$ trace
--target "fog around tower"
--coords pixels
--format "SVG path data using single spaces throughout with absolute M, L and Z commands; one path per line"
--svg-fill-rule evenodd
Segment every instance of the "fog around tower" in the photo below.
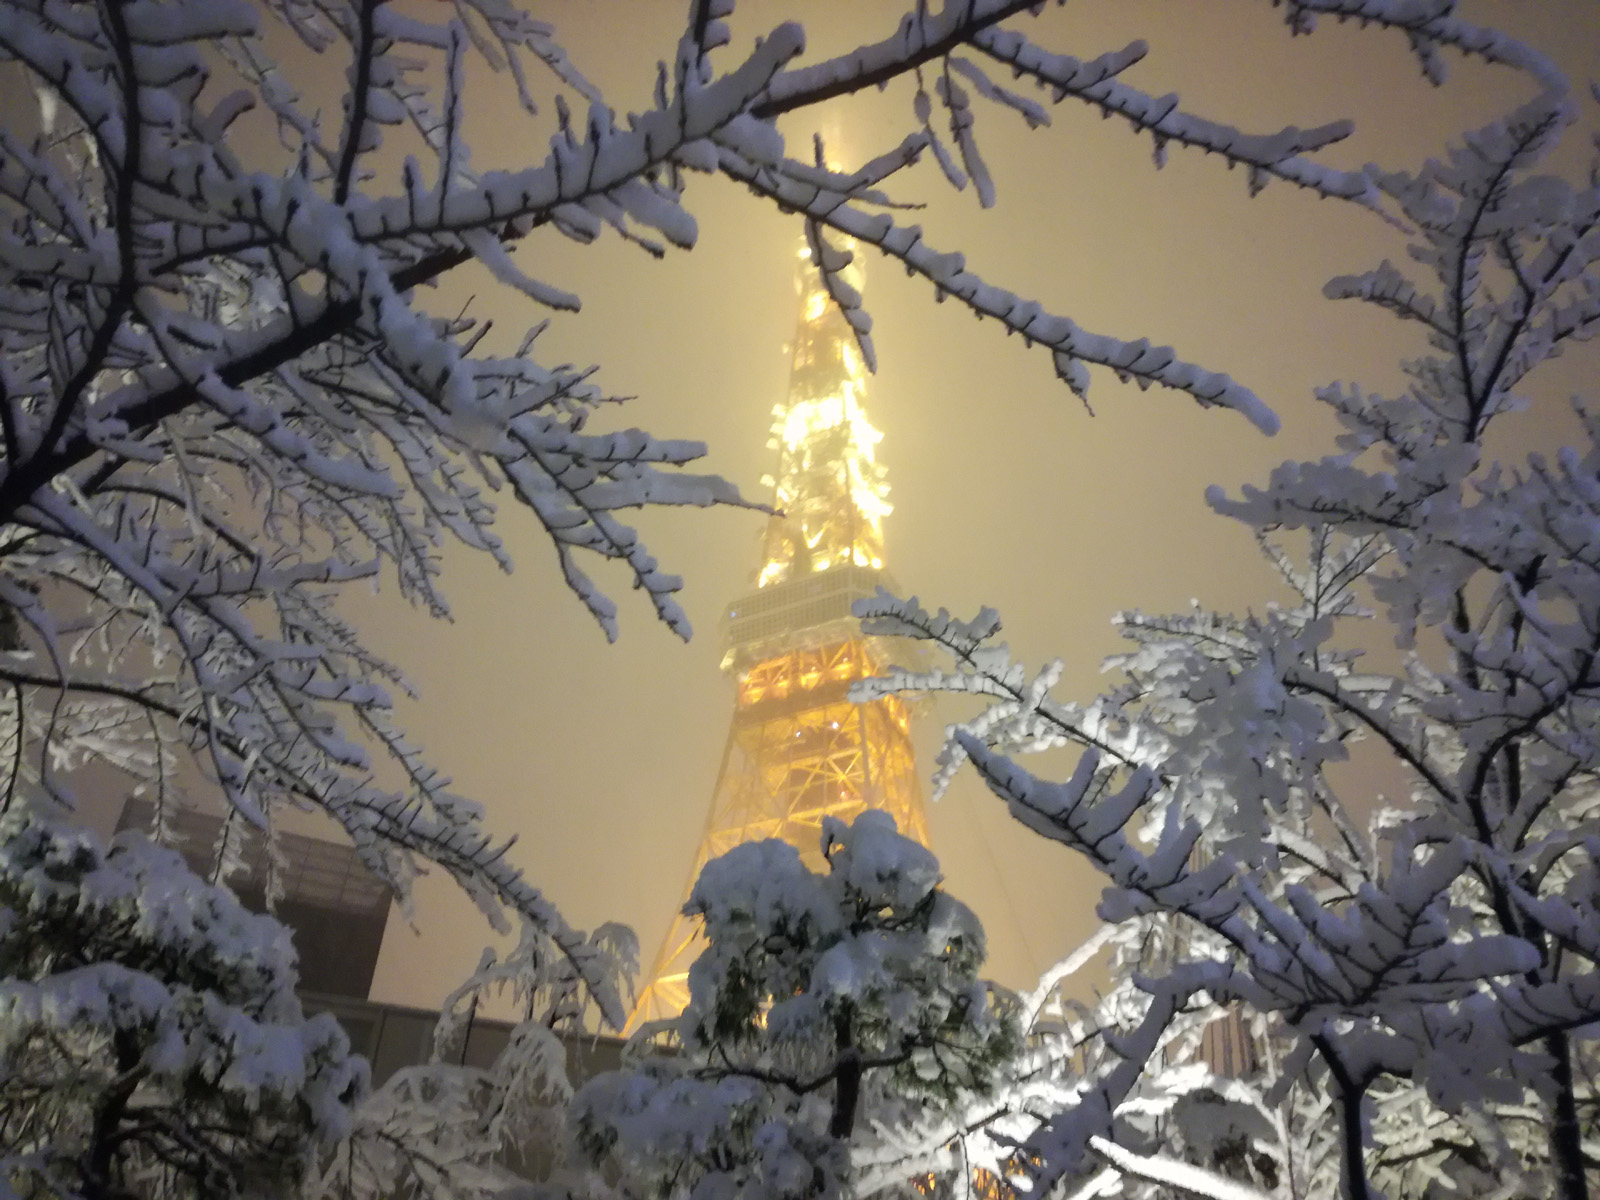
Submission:
M 1381 384 L 1407 349 L 1400 334 L 1371 314 L 1321 299 L 1325 279 L 1404 252 L 1401 238 L 1374 218 L 1275 184 L 1249 199 L 1243 178 L 1207 156 L 1176 154 L 1157 172 L 1147 143 L 1090 114 L 1059 108 L 1042 136 L 985 115 L 984 144 L 999 190 L 994 212 L 947 190 L 926 161 L 900 187 L 902 197 L 930 202 L 915 219 L 983 271 L 1102 327 L 1143 331 L 1255 388 L 1284 420 L 1272 439 L 1237 418 L 1096 377 L 1092 416 L 1054 380 L 1048 361 L 952 306 L 933 306 L 926 287 L 869 258 L 867 292 L 879 362 L 870 405 L 895 510 L 883 521 L 887 557 L 905 591 L 963 614 L 989 603 L 1003 612 L 1019 660 L 1066 655 L 1065 688 L 1089 697 L 1106 684 L 1098 663 L 1119 646 L 1109 619 L 1121 609 L 1248 608 L 1273 587 L 1247 532 L 1206 509 L 1204 488 L 1260 480 L 1277 461 L 1321 453 L 1332 430 L 1308 399 L 1312 388 L 1338 378 Z M 445 575 L 456 618 L 447 630 L 380 600 L 361 607 L 383 650 L 404 662 L 423 699 L 403 716 L 462 791 L 484 801 L 497 832 L 520 834 L 514 855 L 576 925 L 629 921 L 649 954 L 685 889 L 734 702 L 717 627 L 724 605 L 753 585 L 764 517 L 737 510 L 646 515 L 641 527 L 664 566 L 683 575 L 695 640 L 679 646 L 634 596 L 620 594 L 622 638 L 612 646 L 570 599 L 528 521 L 508 509 L 500 531 L 522 552 L 515 575 L 456 554 Z M 623 245 L 549 246 L 550 275 L 583 289 L 584 312 L 556 320 L 546 334 L 572 363 L 605 362 L 604 388 L 633 396 L 627 421 L 706 439 L 710 465 L 763 499 L 771 407 L 785 395 L 794 307 L 790 276 L 797 226 L 714 181 L 690 194 L 700 242 L 656 262 Z M 1522 84 L 1490 69 L 1462 65 L 1439 90 L 1420 79 L 1402 41 L 1338 27 L 1296 41 L 1272 15 L 1249 7 L 1126 3 L 1051 11 L 1060 43 L 1099 52 L 1145 36 L 1152 50 L 1137 79 L 1176 89 L 1191 107 L 1256 127 L 1353 117 L 1357 134 L 1326 156 L 1337 165 L 1413 165 L 1455 132 L 1506 108 Z M 1098 884 L 1062 854 L 1017 827 L 970 777 L 930 810 L 931 836 L 951 889 L 984 920 L 995 977 L 1023 987 L 1091 930 Z M 642 102 L 682 18 L 676 4 L 549 5 L 575 60 L 624 105 Z M 374 985 L 377 998 L 432 1005 L 477 959 L 480 925 L 446 880 L 422 880 L 417 933 L 394 921 Z M 1600 36 L 1585 4 L 1473 4 L 1470 17 L 1518 31 L 1583 79 Z M 797 14 L 820 55 L 892 24 L 892 4 L 748 5 L 735 12 L 735 45 Z M 854 98 L 838 121 L 871 133 L 907 102 L 894 94 Z M 497 143 L 492 112 L 478 113 L 471 131 L 487 156 L 514 157 L 522 148 Z M 461 307 L 477 293 L 470 279 L 438 289 L 437 311 Z M 920 717 L 926 749 L 955 714 L 935 707 Z M 783 127 L 797 144 L 812 130 Z

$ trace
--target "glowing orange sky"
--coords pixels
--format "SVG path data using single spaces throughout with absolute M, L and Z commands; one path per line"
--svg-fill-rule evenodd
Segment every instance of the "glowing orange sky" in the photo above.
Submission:
M 1218 160 L 1175 152 L 1165 171 L 1152 169 L 1150 141 L 1070 105 L 1054 110 L 1055 127 L 1029 135 L 1012 113 L 980 110 L 978 127 L 1001 193 L 994 211 L 949 191 L 927 163 L 894 184 L 900 199 L 929 201 L 918 218 L 938 247 L 964 249 L 974 270 L 1100 332 L 1153 339 L 1255 388 L 1283 417 L 1283 433 L 1267 440 L 1241 418 L 1095 376 L 1092 419 L 1052 373 L 1049 360 L 869 258 L 867 291 L 881 366 L 868 398 L 896 507 L 886 524 L 888 565 L 907 591 L 965 614 L 986 602 L 1002 611 L 1012 645 L 1026 661 L 1064 656 L 1063 696 L 1091 696 L 1101 658 L 1118 647 L 1108 619 L 1121 608 L 1259 607 L 1271 594 L 1247 532 L 1205 510 L 1203 488 L 1258 480 L 1280 459 L 1323 454 L 1331 439 L 1310 389 L 1339 378 L 1389 386 L 1397 359 L 1421 346 L 1379 312 L 1321 300 L 1324 280 L 1404 253 L 1398 236 L 1372 216 L 1275 184 L 1255 200 Z M 680 511 L 642 526 L 664 566 L 685 576 L 695 641 L 679 645 L 617 575 L 600 573 L 622 606 L 623 638 L 612 647 L 565 590 L 533 521 L 508 508 L 501 529 L 519 557 L 515 575 L 456 552 L 444 578 L 457 618 L 449 627 L 377 602 L 361 605 L 378 646 L 400 662 L 424 695 L 402 718 L 462 791 L 486 804 L 495 831 L 520 835 L 514 856 L 577 925 L 622 919 L 637 929 L 648 964 L 685 885 L 732 713 L 732 683 L 719 674 L 718 615 L 752 580 L 763 517 L 747 511 Z M 793 305 L 790 270 L 799 224 L 728 185 L 696 178 L 687 199 L 702 228 L 699 247 L 656 262 L 613 239 L 587 249 L 550 237 L 519 250 L 522 264 L 584 297 L 580 316 L 558 318 L 540 346 L 573 363 L 598 363 L 606 389 L 635 396 L 616 423 L 710 442 L 708 464 L 761 498 L 771 406 L 784 398 Z M 1353 116 L 1359 131 L 1330 161 L 1408 166 L 1527 91 L 1523 81 L 1463 67 L 1442 92 L 1423 83 L 1400 38 L 1338 26 L 1294 41 L 1266 3 L 1080 0 L 1041 21 L 1040 42 L 1086 58 L 1145 36 L 1153 50 L 1128 81 L 1181 96 L 1189 109 L 1260 131 Z M 1098 885 L 1061 850 L 1013 826 L 998 803 L 967 777 L 929 815 L 950 890 L 976 907 L 990 934 L 992 974 L 1023 986 L 1090 930 Z M 572 0 L 540 7 L 566 36 L 573 59 L 624 108 L 645 103 L 657 58 L 670 54 L 685 4 Z M 488 934 L 481 920 L 447 882 L 430 878 L 419 889 L 420 934 L 394 923 L 380 963 L 375 998 L 431 1006 L 471 967 Z M 1560 61 L 1580 88 L 1600 64 L 1600 19 L 1592 0 L 1463 5 L 1465 16 L 1517 28 Z M 735 46 L 792 14 L 802 19 L 819 54 L 893 28 L 893 3 L 742 4 Z M 839 106 L 851 160 L 884 149 L 909 128 L 909 93 L 902 86 Z M 544 134 L 479 109 L 480 166 L 542 155 Z M 542 316 L 469 276 L 440 290 L 441 310 L 467 300 L 519 329 Z M 957 713 L 938 708 L 922 720 L 926 775 L 941 727 Z

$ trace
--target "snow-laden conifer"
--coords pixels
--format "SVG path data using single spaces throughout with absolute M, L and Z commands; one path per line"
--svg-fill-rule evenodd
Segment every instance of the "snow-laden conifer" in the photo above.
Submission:
M 705 865 L 684 911 L 702 919 L 707 947 L 690 969 L 690 1003 L 681 1017 L 641 1031 L 641 1060 L 626 1070 L 597 1077 L 579 1090 L 571 1109 L 575 1141 L 593 1162 L 622 1175 L 624 1190 L 667 1196 L 809 1197 L 858 1194 L 902 1185 L 931 1166 L 925 1159 L 899 1178 L 870 1170 L 881 1140 L 967 1099 L 989 1096 L 1017 1045 L 1013 1017 L 976 974 L 985 954 L 982 930 L 971 911 L 942 891 L 937 861 L 924 847 L 898 833 L 890 815 L 869 809 L 849 825 L 827 817 L 821 844 L 826 870 L 809 871 L 792 845 L 776 839 L 743 844 Z M 651 1036 L 669 1038 L 671 1053 L 652 1052 Z
M 285 930 L 272 919 L 244 911 L 229 890 L 195 879 L 176 853 L 125 833 L 107 850 L 90 834 L 59 829 L 19 812 L 0 820 L 0 1189 L 21 1196 L 277 1197 L 296 1191 L 322 1155 L 351 1129 L 353 1109 L 366 1091 L 367 1069 L 331 1016 L 304 1017 L 296 996 L 293 952 Z

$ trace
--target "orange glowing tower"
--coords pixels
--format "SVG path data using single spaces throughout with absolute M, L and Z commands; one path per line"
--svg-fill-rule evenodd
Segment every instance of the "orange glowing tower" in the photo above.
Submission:
M 852 682 L 879 672 L 891 662 L 887 647 L 861 633 L 850 604 L 888 581 L 883 568 L 882 520 L 889 510 L 885 476 L 874 455 L 879 435 L 862 407 L 867 372 L 854 337 L 802 249 L 799 271 L 800 308 L 787 401 L 775 408 L 774 441 L 780 459 L 773 484 L 775 515 L 765 529 L 755 590 L 726 609 L 724 667 L 737 682 L 736 705 L 711 808 L 690 877 L 693 882 L 707 861 L 746 841 L 778 837 L 794 845 L 812 867 L 820 866 L 820 830 L 825 816 L 851 820 L 868 806 L 891 812 L 902 832 L 927 845 L 926 813 L 915 769 L 906 704 L 894 697 L 853 705 L 846 695 Z M 630 1027 L 678 1014 L 688 1000 L 687 971 L 702 945 L 695 922 L 679 913 L 671 926 L 630 1020 Z

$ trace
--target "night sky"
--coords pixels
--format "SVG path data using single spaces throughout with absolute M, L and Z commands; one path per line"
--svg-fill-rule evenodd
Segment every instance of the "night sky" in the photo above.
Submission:
M 1160 342 L 1253 388 L 1282 417 L 1283 432 L 1267 439 L 1238 414 L 1200 409 L 1183 394 L 1139 390 L 1096 372 L 1088 411 L 1053 375 L 1048 355 L 971 316 L 869 251 L 866 282 L 880 364 L 867 401 L 890 477 L 887 565 L 906 591 L 963 615 L 992 604 L 1022 660 L 1065 659 L 1060 697 L 1086 699 L 1107 685 L 1098 664 L 1119 646 L 1109 619 L 1122 608 L 1260 607 L 1275 595 L 1248 531 L 1208 512 L 1204 487 L 1259 481 L 1276 462 L 1329 452 L 1332 430 L 1311 389 L 1338 380 L 1393 388 L 1400 358 L 1423 350 L 1420 336 L 1371 307 L 1322 300 L 1325 279 L 1404 257 L 1403 238 L 1373 215 L 1275 182 L 1255 199 L 1219 159 L 1173 149 L 1166 169 L 1154 170 L 1150 141 L 1070 100 L 1053 110 L 1053 127 L 1029 133 L 1016 114 L 981 104 L 977 130 L 1000 191 L 993 210 L 951 190 L 927 161 L 892 184 L 937 248 L 962 250 L 977 273 L 1097 332 Z M 679 644 L 618 572 L 595 571 L 621 606 L 622 638 L 613 646 L 566 590 L 533 519 L 507 506 L 500 527 L 519 564 L 509 577 L 485 559 L 452 550 L 444 577 L 455 621 L 444 626 L 383 596 L 355 598 L 350 609 L 422 693 L 401 718 L 463 792 L 485 804 L 495 833 L 519 836 L 513 856 L 578 926 L 620 919 L 637 929 L 646 966 L 685 887 L 733 710 L 732 682 L 719 673 L 721 609 L 752 585 L 763 516 L 736 509 L 649 514 L 640 524 L 663 566 L 682 575 L 695 639 Z M 557 316 L 539 343 L 545 362 L 597 363 L 602 388 L 634 398 L 608 421 L 709 443 L 706 464 L 761 500 L 772 406 L 783 402 L 794 313 L 791 269 L 801 225 L 726 182 L 695 177 L 686 199 L 701 228 L 698 247 L 656 261 L 611 237 L 587 248 L 541 233 L 517 252 L 523 268 L 583 296 L 582 313 Z M 1267 3 L 1080 0 L 1036 22 L 1036 42 L 1087 59 L 1143 36 L 1152 52 L 1123 79 L 1154 93 L 1177 91 L 1188 110 L 1259 132 L 1353 117 L 1357 134 L 1319 157 L 1338 166 L 1414 167 L 1452 132 L 1471 127 L 1530 94 L 1530 83 L 1503 72 L 1458 64 L 1442 90 L 1425 83 L 1400 36 L 1333 25 L 1295 40 Z M 1011 824 L 1000 803 L 965 775 L 929 817 L 950 890 L 976 908 L 990 935 L 992 975 L 1023 987 L 1092 930 L 1098 884 L 1067 852 Z M 622 111 L 647 104 L 656 59 L 670 55 L 687 5 L 649 0 L 541 4 L 577 63 Z M 375 999 L 433 1006 L 473 965 L 489 930 L 451 883 L 436 876 L 418 886 L 416 932 L 395 920 L 379 965 Z M 1462 16 L 1515 29 L 1558 60 L 1581 92 L 1583 123 L 1596 124 L 1585 86 L 1600 67 L 1600 12 L 1591 0 L 1462 5 Z M 893 30 L 895 4 L 742 3 L 734 20 L 734 52 L 786 17 L 801 20 L 819 56 Z M 910 89 L 903 83 L 781 126 L 802 155 L 819 120 L 846 132 L 833 155 L 850 165 L 895 145 L 913 125 Z M 470 126 L 480 168 L 542 159 L 549 128 L 510 115 L 486 79 Z M 506 344 L 544 315 L 479 275 L 462 274 L 423 302 L 492 317 Z M 1549 381 L 1523 431 L 1530 443 L 1558 437 L 1561 406 L 1584 377 L 1577 365 Z M 920 719 L 923 776 L 954 708 L 932 707 Z

